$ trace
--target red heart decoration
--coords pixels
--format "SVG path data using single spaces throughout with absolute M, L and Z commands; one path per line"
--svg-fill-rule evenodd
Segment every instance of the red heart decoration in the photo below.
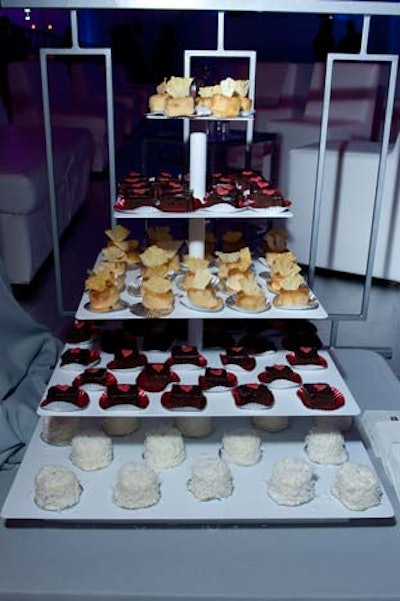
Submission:
M 258 389 L 259 388 L 259 384 L 255 383 L 250 383 L 246 385 L 248 388 L 254 389 Z
M 190 392 L 193 388 L 193 386 L 191 385 L 181 385 L 181 390 L 185 392 Z
M 187 345 L 182 345 L 182 351 L 185 352 L 190 352 L 194 347 Z
M 320 392 L 326 389 L 327 387 L 327 385 L 325 384 L 315 384 L 314 387 L 316 391 Z
M 122 352 L 122 356 L 126 358 L 133 354 L 133 351 L 130 349 L 123 349 Z
M 222 375 L 223 371 L 222 369 L 211 369 L 210 372 L 212 375 L 216 375 L 217 376 Z
M 159 373 L 161 373 L 163 371 L 164 365 L 162 364 L 153 364 L 153 370 Z
M 118 389 L 122 392 L 128 392 L 130 389 L 130 385 L 128 384 L 120 384 L 119 386 L 118 384 Z

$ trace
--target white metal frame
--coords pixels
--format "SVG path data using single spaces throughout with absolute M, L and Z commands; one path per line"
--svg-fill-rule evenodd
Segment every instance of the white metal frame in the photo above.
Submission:
M 72 44 L 71 48 L 48 48 L 40 50 L 40 59 L 44 121 L 47 167 L 52 231 L 55 274 L 57 307 L 60 315 L 74 315 L 73 311 L 65 310 L 63 298 L 63 287 L 58 229 L 57 207 L 54 174 L 52 130 L 51 121 L 51 111 L 49 94 L 47 60 L 49 56 L 104 56 L 105 61 L 107 124 L 108 142 L 109 179 L 110 209 L 111 219 L 114 223 L 113 206 L 116 196 L 115 151 L 114 111 L 111 54 L 111 50 L 107 48 L 84 49 L 79 46 L 77 18 L 76 11 L 71 11 L 71 22 Z

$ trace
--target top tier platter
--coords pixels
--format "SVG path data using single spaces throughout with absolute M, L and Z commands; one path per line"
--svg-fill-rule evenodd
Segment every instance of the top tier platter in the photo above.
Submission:
M 152 0 L 150 4 L 148 0 L 92 0 L 89 8 L 109 9 L 186 10 L 193 10 L 261 12 L 272 12 L 320 14 L 342 14 L 391 15 L 398 16 L 398 3 L 394 1 L 390 2 L 375 2 L 367 0 L 361 0 L 357 2 L 353 0 L 309 0 L 305 2 L 301 0 L 256 0 L 240 4 L 235 0 L 194 0 L 184 3 L 180 0 Z M 88 9 L 88 0 L 26 0 L 22 6 L 30 8 Z M 21 0 L 2 0 L 2 7 L 21 8 Z

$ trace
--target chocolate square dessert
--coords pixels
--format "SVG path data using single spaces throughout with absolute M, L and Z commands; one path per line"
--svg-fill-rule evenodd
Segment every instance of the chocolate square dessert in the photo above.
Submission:
M 45 407 L 53 403 L 58 402 L 68 403 L 82 409 L 86 407 L 89 403 L 89 397 L 86 392 L 75 388 L 72 386 L 59 384 L 59 385 L 52 386 L 48 389 L 46 397 L 41 403 L 41 407 Z
M 86 349 L 78 347 L 74 347 L 66 350 L 61 355 L 60 359 L 60 363 L 61 367 L 72 364 L 76 364 L 84 366 L 87 365 L 92 365 L 96 363 L 100 360 L 100 355 L 99 351 L 90 349 Z
M 106 391 L 100 395 L 99 404 L 102 409 L 107 409 L 114 406 L 123 405 L 133 405 L 139 408 L 144 409 L 149 405 L 149 400 L 145 392 L 136 385 L 128 384 L 113 384 L 108 386 Z
M 206 398 L 199 385 L 186 385 L 172 384 L 172 390 L 164 393 L 161 398 L 161 404 L 167 409 L 171 410 L 181 408 L 190 408 L 200 410 L 205 409 L 207 403 Z
M 208 368 L 208 366 L 205 370 L 205 374 L 199 377 L 199 385 L 202 390 L 206 390 L 218 387 L 231 388 L 237 385 L 237 377 L 232 373 L 224 369 L 214 368 Z
M 236 405 L 240 407 L 248 404 L 255 403 L 267 407 L 271 407 L 274 403 L 274 397 L 272 393 L 266 385 L 257 383 L 248 383 L 236 387 L 232 392 Z
M 72 344 L 77 344 L 90 341 L 92 337 L 93 333 L 93 327 L 91 321 L 81 320 L 75 320 L 72 327 L 65 337 L 65 342 Z
M 295 384 L 299 385 L 302 383 L 302 379 L 300 375 L 294 372 L 289 366 L 281 364 L 273 364 L 275 365 L 265 367 L 264 371 L 259 374 L 258 377 L 259 380 L 264 383 L 269 384 L 277 380 L 286 380 Z
M 169 383 L 173 382 L 179 382 L 180 378 L 175 372 L 171 371 L 169 365 L 166 363 L 147 363 L 144 368 L 137 377 L 137 384 L 143 389 L 149 392 L 160 392 L 164 390 Z
M 200 366 L 205 367 L 207 363 L 206 359 L 198 352 L 197 347 L 191 345 L 181 344 L 176 344 L 171 349 L 171 356 L 168 360 L 168 364 L 172 365 L 175 364 L 191 364 Z
M 105 368 L 87 368 L 84 372 L 80 373 L 73 381 L 72 385 L 74 388 L 78 388 L 82 386 L 89 385 L 99 387 L 106 387 L 117 382 L 115 376 Z
M 326 383 L 314 383 L 312 384 L 304 384 L 297 392 L 298 395 L 307 408 L 317 410 L 334 410 L 339 408 L 345 404 L 345 399 L 342 393 L 337 389 Z
M 116 352 L 113 359 L 107 363 L 107 368 L 111 370 L 114 369 L 132 369 L 146 364 L 147 360 L 145 355 L 133 349 L 121 349 Z
M 276 344 L 265 334 L 249 334 L 244 335 L 239 341 L 239 345 L 243 346 L 246 350 L 248 354 L 253 355 L 257 355 L 262 354 L 268 352 L 276 352 L 277 348 Z
M 233 364 L 239 366 L 243 369 L 249 371 L 255 368 L 256 364 L 256 360 L 248 354 L 246 349 L 242 346 L 235 346 L 227 349 L 226 354 L 220 354 L 220 358 L 223 365 Z
M 323 367 L 327 367 L 327 363 L 326 359 L 319 354 L 316 348 L 303 346 L 301 346 L 285 356 L 291 365 L 298 366 L 302 366 L 313 365 Z

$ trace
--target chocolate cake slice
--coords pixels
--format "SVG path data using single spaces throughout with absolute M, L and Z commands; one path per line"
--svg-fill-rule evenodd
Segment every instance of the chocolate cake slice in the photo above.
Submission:
M 172 382 L 179 382 L 180 378 L 175 372 L 171 371 L 169 365 L 166 363 L 147 363 L 144 368 L 137 377 L 137 384 L 143 389 L 149 392 L 161 392 Z
M 201 355 L 198 351 L 196 346 L 181 344 L 176 344 L 171 349 L 171 356 L 168 360 L 168 364 L 172 365 L 175 364 L 190 364 L 205 367 L 207 363 L 205 357 Z
M 108 386 L 106 391 L 100 396 L 99 404 L 102 409 L 106 409 L 120 405 L 133 405 L 141 409 L 145 409 L 149 404 L 149 400 L 144 391 L 140 389 L 138 385 L 133 384 L 113 384 Z
M 283 364 L 275 364 L 271 366 L 266 366 L 263 372 L 258 375 L 258 379 L 263 383 L 270 384 L 278 380 L 286 380 L 300 386 L 302 379 L 300 375 L 294 372 L 291 367 Z
M 78 347 L 75 347 L 68 349 L 62 353 L 60 359 L 60 363 L 61 367 L 68 365 L 75 364 L 84 366 L 87 365 L 92 365 L 96 363 L 100 360 L 100 355 L 99 351 L 90 349 L 86 349 Z
M 206 390 L 219 387 L 228 388 L 232 388 L 237 385 L 237 377 L 232 373 L 224 369 L 214 368 L 205 368 L 205 374 L 199 377 L 199 385 L 202 390 Z
M 314 383 L 312 384 L 304 384 L 297 392 L 298 395 L 307 408 L 317 410 L 334 410 L 339 408 L 345 404 L 345 399 L 343 394 L 336 388 L 326 383 Z
M 77 344 L 87 342 L 91 340 L 93 333 L 93 327 L 91 321 L 81 320 L 75 320 L 73 325 L 70 331 L 66 334 L 65 338 L 65 342 L 72 344 Z
M 265 384 L 253 383 L 248 383 L 236 387 L 232 392 L 236 405 L 240 407 L 253 403 L 267 407 L 272 407 L 274 403 L 274 397 L 272 393 Z
M 53 403 L 61 402 L 64 403 L 68 403 L 82 409 L 86 407 L 89 403 L 89 397 L 86 392 L 68 385 L 63 385 L 59 384 L 59 385 L 52 386 L 48 389 L 46 397 L 41 403 L 41 407 L 45 407 Z
M 321 367 L 327 367 L 327 363 L 326 359 L 319 354 L 316 348 L 304 346 L 301 346 L 292 352 L 287 354 L 286 357 L 289 363 L 294 366 L 304 366 L 313 365 Z
M 205 409 L 207 403 L 206 398 L 199 385 L 186 385 L 172 384 L 172 390 L 164 393 L 161 398 L 161 404 L 167 409 L 171 410 L 180 408 L 183 409 L 188 408 L 200 410 Z
M 106 387 L 112 384 L 116 383 L 117 380 L 113 374 L 105 368 L 87 368 L 84 372 L 80 373 L 73 381 L 72 386 L 76 388 L 87 385 L 98 388 Z
M 256 364 L 254 357 L 250 357 L 246 350 L 243 346 L 235 346 L 227 349 L 226 354 L 220 354 L 220 358 L 223 365 L 231 364 L 240 366 L 243 370 L 250 371 L 255 368 Z
M 132 349 L 121 349 L 114 354 L 114 359 L 107 363 L 107 368 L 111 370 L 116 369 L 131 369 L 139 367 L 145 365 L 147 362 L 146 356 L 136 350 Z

